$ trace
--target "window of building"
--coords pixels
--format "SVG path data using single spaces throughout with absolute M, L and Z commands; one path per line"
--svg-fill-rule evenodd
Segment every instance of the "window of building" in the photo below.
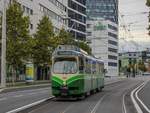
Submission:
M 87 28 L 90 28 L 91 26 L 91 24 L 87 24 Z
M 108 40 L 108 43 L 116 46 L 119 44 L 115 41 L 109 40 Z
M 109 24 L 108 23 L 108 28 L 113 30 L 116 31 L 118 30 L 118 28 Z
M 117 60 L 117 56 L 109 55 L 108 54 L 108 59 Z
M 40 4 L 39 3 L 40 9 L 39 10 L 44 13 L 48 16 L 50 16 L 48 17 L 62 23 L 65 23 L 65 19 L 59 15 L 54 12 L 50 10 L 44 6 Z
M 110 52 L 117 53 L 119 51 L 116 49 L 112 48 L 108 48 L 109 53 Z
M 119 37 L 115 34 L 110 32 L 108 32 L 108 36 L 112 37 L 116 39 Z
M 117 67 L 117 63 L 113 62 L 108 62 L 108 66 Z
M 33 24 L 30 24 L 30 29 L 33 29 Z
M 92 36 L 92 32 L 87 32 L 87 36 Z

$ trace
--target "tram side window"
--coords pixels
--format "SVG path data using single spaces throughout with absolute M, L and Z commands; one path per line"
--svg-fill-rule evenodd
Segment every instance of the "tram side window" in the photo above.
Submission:
M 103 73 L 102 72 L 102 68 L 100 63 L 99 65 L 99 74 Z
M 80 73 L 83 73 L 84 71 L 84 61 L 83 57 L 79 57 L 79 69 Z
M 86 62 L 85 71 L 87 74 L 91 74 L 91 65 L 90 60 L 86 59 Z
M 92 64 L 92 73 L 95 74 L 96 74 L 96 62 L 93 61 Z
M 101 74 L 103 74 L 105 70 L 104 71 L 104 66 L 105 65 L 101 64 L 100 65 Z
M 98 62 L 97 65 L 97 74 L 100 74 L 100 66 Z

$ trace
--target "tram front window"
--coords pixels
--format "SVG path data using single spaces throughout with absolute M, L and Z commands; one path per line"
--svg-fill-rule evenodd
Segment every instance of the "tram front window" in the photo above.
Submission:
M 77 62 L 75 58 L 57 58 L 54 60 L 53 71 L 54 73 L 61 74 L 73 74 L 77 72 Z

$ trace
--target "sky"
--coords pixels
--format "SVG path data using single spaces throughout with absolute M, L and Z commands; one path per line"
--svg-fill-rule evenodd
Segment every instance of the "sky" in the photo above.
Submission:
M 147 35 L 148 31 L 147 32 L 148 22 L 148 16 L 149 8 L 145 5 L 146 1 L 147 0 L 119 0 L 119 11 L 120 19 L 119 17 L 120 27 L 120 35 L 119 33 L 120 41 L 120 49 L 124 49 L 126 51 L 133 51 L 137 50 L 137 47 L 140 50 L 142 50 L 146 48 L 150 48 L 150 36 Z M 125 25 L 127 30 L 125 32 L 125 28 L 122 27 Z M 129 30 L 131 31 L 128 31 Z M 128 42 L 130 43 L 127 43 Z

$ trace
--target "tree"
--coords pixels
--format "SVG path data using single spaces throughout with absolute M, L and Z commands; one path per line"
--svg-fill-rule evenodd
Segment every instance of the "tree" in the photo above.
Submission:
M 146 67 L 143 61 L 141 59 L 138 64 L 138 69 L 144 72 L 147 71 Z
M 149 6 L 150 6 L 150 0 L 147 0 L 146 5 Z
M 89 54 L 91 54 L 91 47 L 90 49 L 89 45 L 82 41 L 78 41 L 74 40 L 75 38 L 68 32 L 64 30 L 66 29 L 61 29 L 58 35 L 58 39 L 56 40 L 59 40 L 59 44 L 56 45 L 63 44 L 73 45 L 77 46 L 85 51 Z
M 73 45 L 75 45 L 82 49 L 88 53 L 90 56 L 92 53 L 92 51 L 89 45 L 86 43 L 82 41 L 77 41 L 73 43 L 75 44 Z
M 33 47 L 33 51 L 32 49 L 33 53 L 32 54 L 33 62 L 38 65 L 49 64 L 51 63 L 51 55 L 53 51 L 54 47 L 53 49 L 53 42 L 54 38 L 53 40 L 54 36 L 53 27 L 51 22 L 47 16 L 43 16 L 43 17 L 40 21 L 38 25 L 36 34 L 34 35 L 34 39 L 35 45 Z
M 29 34 L 29 17 L 25 16 L 23 16 L 23 12 L 19 4 L 16 3 L 18 2 L 12 2 L 9 6 L 6 13 L 7 17 L 6 21 L 7 23 L 6 30 L 7 28 L 7 49 L 6 54 L 7 64 L 12 67 L 11 68 L 12 74 L 14 78 L 16 77 L 16 73 L 18 68 L 23 64 L 25 60 L 27 60 L 29 54 L 28 53 L 29 44 L 27 43 L 29 42 L 31 38 Z
M 146 4 L 149 8 L 150 6 L 150 0 L 147 0 Z M 150 25 L 148 26 L 149 34 L 150 36 Z M 148 17 L 149 19 L 149 23 L 150 21 L 150 12 Z

